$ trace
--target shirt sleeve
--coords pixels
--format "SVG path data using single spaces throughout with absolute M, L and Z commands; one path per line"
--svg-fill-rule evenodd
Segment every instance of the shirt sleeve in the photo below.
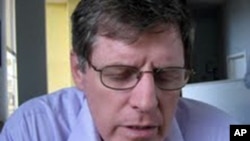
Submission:
M 9 126 L 7 122 L 7 125 L 5 125 L 0 135 L 0 141 L 23 141 L 27 140 L 28 141 L 32 139 L 29 139 L 23 128 L 20 124 L 18 124 L 15 126 Z
M 52 125 L 49 120 L 45 114 L 40 114 L 39 116 L 29 115 L 23 116 L 25 117 L 20 117 L 16 115 L 13 116 L 11 120 L 7 121 L 7 122 L 2 131 L 0 135 L 0 141 L 51 141 L 55 138 L 53 136 L 54 132 L 52 126 Z
M 13 141 L 10 136 L 7 130 L 3 130 L 0 134 L 0 141 Z
M 81 108 L 83 97 L 83 93 L 78 90 L 74 88 L 70 88 L 68 89 L 63 89 L 54 93 L 35 98 L 28 101 L 23 104 L 9 117 L 4 126 L 0 135 L 0 141 L 67 141 L 68 137 L 72 130 L 72 127 L 76 124 L 75 121 Z

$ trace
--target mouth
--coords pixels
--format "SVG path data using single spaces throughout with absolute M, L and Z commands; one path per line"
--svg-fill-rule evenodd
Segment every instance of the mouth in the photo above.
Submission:
M 158 132 L 159 128 L 158 126 L 151 125 L 147 126 L 133 125 L 128 125 L 130 126 L 125 126 L 126 132 L 128 135 L 134 138 L 152 138 L 156 136 Z
M 151 130 L 157 128 L 157 126 L 128 126 L 126 127 L 134 130 Z

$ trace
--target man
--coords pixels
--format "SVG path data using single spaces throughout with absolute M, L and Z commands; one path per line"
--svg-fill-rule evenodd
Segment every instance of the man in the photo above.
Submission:
M 76 88 L 67 88 L 48 95 L 37 98 L 23 104 L 8 120 L 0 136 L 0 141 L 228 141 L 230 118 L 222 112 L 208 105 L 195 101 L 180 98 L 181 88 L 186 84 L 191 73 L 190 54 L 192 42 L 192 24 L 184 1 L 180 0 L 98 0 L 84 0 L 79 3 L 72 16 L 73 49 L 71 53 L 71 68 Z

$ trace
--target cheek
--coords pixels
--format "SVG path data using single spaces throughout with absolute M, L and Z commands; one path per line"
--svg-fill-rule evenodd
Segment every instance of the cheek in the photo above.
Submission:
M 177 104 L 178 100 L 180 96 L 180 91 L 171 91 L 166 94 L 162 94 L 159 99 L 162 108 L 160 108 L 164 111 L 171 111 L 175 110 L 175 108 Z
M 168 132 L 173 118 L 175 114 L 176 109 L 179 97 L 180 91 L 172 91 L 165 94 L 162 94 L 159 98 L 159 108 L 162 115 L 163 120 L 163 124 L 161 132 L 166 135 Z
M 123 104 L 125 100 L 121 96 L 110 89 L 107 88 L 102 85 L 99 79 L 100 78 L 94 79 L 90 79 L 89 77 L 88 82 L 88 83 L 85 88 L 87 98 L 90 110 L 94 121 L 98 130 L 102 137 L 106 138 L 110 138 L 115 132 L 120 119 L 119 114 L 124 104 Z

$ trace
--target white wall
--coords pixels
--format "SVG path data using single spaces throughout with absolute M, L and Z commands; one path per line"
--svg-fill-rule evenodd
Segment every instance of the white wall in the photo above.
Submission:
M 226 37 L 227 55 L 229 55 L 241 52 L 247 49 L 248 48 L 250 48 L 250 1 L 248 0 L 227 0 L 225 20 L 226 26 L 226 33 L 227 31 Z
M 226 22 L 225 29 L 226 33 L 224 34 L 226 35 L 225 39 L 226 51 L 226 55 L 228 56 L 239 53 L 246 52 L 247 63 L 246 66 L 247 70 L 243 72 L 247 72 L 247 76 L 246 74 L 245 78 L 246 86 L 247 84 L 250 88 L 250 1 L 248 0 L 227 0 L 226 2 L 225 15 L 225 24 Z
M 244 84 L 242 80 L 235 80 L 233 81 L 227 80 L 224 81 L 206 82 L 203 83 L 189 84 L 183 88 L 183 96 L 189 98 L 198 100 L 215 106 L 223 110 L 231 115 L 240 122 L 247 124 L 249 124 L 250 122 L 250 89 L 247 89 Z

